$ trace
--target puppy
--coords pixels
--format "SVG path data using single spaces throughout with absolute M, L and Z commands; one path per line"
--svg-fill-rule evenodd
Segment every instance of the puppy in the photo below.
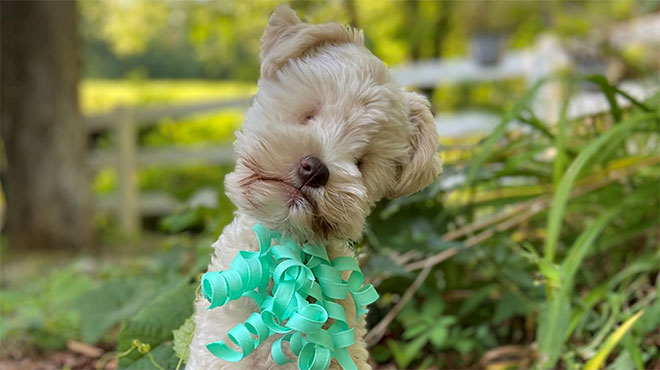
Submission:
M 213 245 L 214 251 L 208 271 L 226 270 L 239 250 L 257 251 L 259 247 L 252 228 L 258 222 L 300 242 L 314 242 L 325 246 L 330 258 L 355 255 L 349 245 L 361 238 L 365 219 L 377 201 L 383 198 L 394 198 L 417 192 L 434 179 L 442 168 L 436 152 L 438 137 L 427 99 L 420 95 L 405 91 L 393 78 L 387 67 L 364 47 L 362 32 L 336 24 L 310 25 L 302 22 L 290 8 L 281 5 L 271 16 L 261 40 L 261 75 L 252 105 L 246 112 L 243 127 L 237 134 L 235 148 L 238 158 L 235 170 L 225 179 L 227 195 L 237 207 L 236 217 Z M 187 369 L 278 369 L 270 354 L 271 343 L 280 336 L 274 336 L 238 363 L 225 362 L 210 353 L 205 345 L 222 339 L 229 344 L 226 333 L 236 325 L 243 322 L 258 308 L 249 298 L 242 298 L 211 310 L 207 301 L 200 297 L 196 302 L 195 313 L 196 330 L 191 344 Z M 349 353 L 359 369 L 369 369 L 367 348 L 363 338 L 366 333 L 365 318 L 355 321 L 355 308 L 350 296 L 341 302 L 355 334 L 355 344 L 349 348 Z M 298 369 L 295 360 L 282 368 Z M 340 368 L 334 359 L 330 368 Z

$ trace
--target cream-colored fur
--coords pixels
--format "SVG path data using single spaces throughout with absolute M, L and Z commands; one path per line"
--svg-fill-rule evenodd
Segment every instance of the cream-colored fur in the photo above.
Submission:
M 353 255 L 349 242 L 361 239 L 365 218 L 378 200 L 385 197 L 394 198 L 419 191 L 439 173 L 441 166 L 436 152 L 437 134 L 427 100 L 420 95 L 406 91 L 394 81 L 387 67 L 365 48 L 361 32 L 335 24 L 310 25 L 302 22 L 289 7 L 277 7 L 270 20 L 262 38 L 261 54 L 261 76 L 252 106 L 246 111 L 244 124 L 237 136 L 235 147 L 238 157 L 235 171 L 225 178 L 227 194 L 238 208 L 235 219 L 216 241 L 209 271 L 225 270 L 239 250 L 257 250 L 258 246 L 252 228 L 257 221 L 300 241 L 311 241 L 325 244 L 330 257 Z M 207 343 L 223 340 L 228 343 L 227 332 L 236 325 L 245 321 L 257 307 L 251 300 L 243 298 L 211 310 L 207 301 L 199 297 L 195 304 L 196 331 L 191 344 L 187 369 L 265 369 L 278 368 L 271 358 L 270 347 L 274 337 L 238 363 L 228 363 L 212 355 L 206 348 Z M 329 171 L 329 181 L 322 187 L 303 186 L 297 174 L 300 159 L 313 154 L 326 165 Z M 359 369 L 369 369 L 367 348 L 363 338 L 366 333 L 364 316 L 359 322 L 348 322 L 355 330 L 355 344 L 348 349 Z M 349 318 L 355 318 L 355 309 L 349 297 L 343 304 Z M 282 368 L 298 369 L 294 362 Z M 339 368 L 334 360 L 330 368 Z

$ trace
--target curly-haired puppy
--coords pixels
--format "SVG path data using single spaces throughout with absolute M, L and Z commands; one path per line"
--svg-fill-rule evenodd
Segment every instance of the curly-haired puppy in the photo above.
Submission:
M 437 134 L 427 98 L 405 91 L 393 78 L 387 67 L 366 48 L 360 31 L 333 23 L 316 25 L 304 24 L 289 7 L 278 7 L 270 18 L 261 40 L 261 76 L 252 105 L 245 113 L 245 120 L 234 144 L 238 159 L 235 171 L 226 177 L 227 194 L 237 207 L 236 217 L 213 245 L 214 253 L 208 271 L 225 270 L 239 250 L 259 250 L 252 227 L 258 222 L 302 242 L 309 241 L 325 245 L 330 258 L 354 254 L 350 247 L 351 242 L 361 239 L 365 217 L 381 198 L 394 198 L 417 192 L 429 183 L 442 169 L 436 152 Z M 245 321 L 257 308 L 251 300 L 242 298 L 209 311 L 207 301 L 199 298 L 196 303 L 196 331 L 192 341 L 187 369 L 273 369 L 277 367 L 270 355 L 270 344 L 279 336 L 274 336 L 239 363 L 228 363 L 212 355 L 205 346 L 209 343 L 227 339 L 228 330 Z M 355 309 L 350 296 L 342 303 L 355 333 L 355 344 L 348 350 L 359 369 L 369 369 L 367 348 L 363 338 L 366 332 L 364 317 L 355 323 Z M 284 368 L 298 369 L 294 361 Z M 340 368 L 334 359 L 330 368 Z

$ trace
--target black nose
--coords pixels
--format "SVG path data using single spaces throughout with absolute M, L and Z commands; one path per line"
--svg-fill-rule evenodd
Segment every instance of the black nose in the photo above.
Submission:
M 329 172 L 327 167 L 316 157 L 312 155 L 308 155 L 301 159 L 298 169 L 298 176 L 302 182 L 302 186 L 319 187 L 326 185 L 329 178 Z

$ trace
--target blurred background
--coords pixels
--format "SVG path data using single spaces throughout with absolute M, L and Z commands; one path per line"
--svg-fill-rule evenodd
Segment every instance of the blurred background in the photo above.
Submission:
M 380 369 L 512 369 L 517 368 L 660 369 L 660 181 L 659 116 L 660 17 L 658 0 L 457 1 L 363 0 L 289 1 L 305 21 L 317 23 L 332 21 L 363 28 L 367 47 L 387 64 L 401 83 L 431 99 L 440 135 L 439 151 L 445 170 L 424 192 L 379 204 L 368 220 L 364 240 L 356 245 L 363 269 L 382 297 L 368 312 L 371 364 Z M 259 38 L 277 1 L 205 0 L 181 1 L 100 0 L 1 2 L 1 179 L 0 366 L 4 369 L 182 369 L 194 324 L 189 318 L 199 278 L 209 261 L 210 245 L 232 218 L 233 206 L 224 195 L 223 178 L 233 167 L 232 141 L 257 86 Z

